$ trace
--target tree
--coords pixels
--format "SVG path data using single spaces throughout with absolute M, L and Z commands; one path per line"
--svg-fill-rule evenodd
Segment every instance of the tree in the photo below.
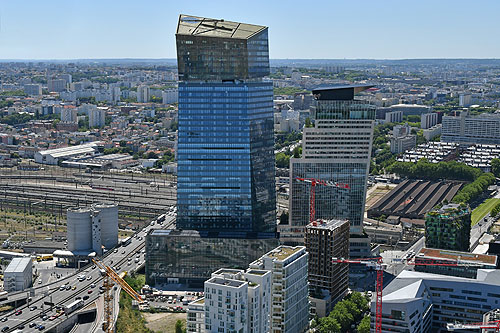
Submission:
M 495 158 L 491 160 L 491 170 L 495 177 L 500 177 L 500 159 L 496 158 Z
M 357 332 L 360 333 L 370 333 L 370 316 L 365 316 L 357 327 Z
M 312 127 L 313 127 L 311 120 L 308 116 L 305 120 L 305 127 L 309 128 Z
M 341 324 L 337 323 L 339 322 L 330 316 L 327 317 L 319 318 L 319 324 L 318 331 L 321 333 L 338 333 L 342 332 Z
M 296 158 L 300 158 L 300 157 L 302 153 L 302 147 L 298 146 L 293 149 L 293 157 Z
M 183 330 L 183 324 L 181 320 L 177 320 L 175 326 L 175 333 L 181 333 L 185 332 Z
M 284 153 L 278 153 L 276 156 L 276 166 L 279 168 L 288 168 L 289 166 L 289 162 L 290 156 L 288 156 Z

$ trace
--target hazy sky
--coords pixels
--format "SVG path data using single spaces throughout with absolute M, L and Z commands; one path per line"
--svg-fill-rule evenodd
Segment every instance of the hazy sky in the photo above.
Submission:
M 500 0 L 380 0 L 376 1 L 358 0 L 325 0 L 307 1 L 285 0 L 236 0 L 230 1 L 200 0 L 0 0 L 0 59 L 148 58 L 175 58 L 175 33 L 177 20 L 180 13 L 269 26 L 270 58 L 291 58 L 351 59 L 360 58 L 392 59 L 409 58 L 500 58 Z

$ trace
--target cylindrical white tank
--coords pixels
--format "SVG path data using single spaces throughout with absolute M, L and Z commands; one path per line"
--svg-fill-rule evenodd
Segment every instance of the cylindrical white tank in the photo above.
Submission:
M 95 212 L 94 214 L 98 213 L 101 225 L 101 241 L 103 246 L 107 249 L 115 247 L 118 243 L 118 206 L 115 204 L 106 204 L 100 203 L 98 204 L 94 204 L 93 207 Z
M 69 208 L 67 211 L 67 233 L 68 249 L 71 251 L 83 251 L 88 250 L 92 248 L 92 230 L 91 207 L 76 207 L 74 208 Z

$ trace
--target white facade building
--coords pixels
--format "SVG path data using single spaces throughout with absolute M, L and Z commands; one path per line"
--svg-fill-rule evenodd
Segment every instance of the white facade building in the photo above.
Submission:
M 403 112 L 401 111 L 390 111 L 392 112 L 387 112 L 385 115 L 385 123 L 398 123 L 403 121 Z
M 271 332 L 276 333 L 298 333 L 307 331 L 309 320 L 308 279 L 308 254 L 304 246 L 291 247 L 287 246 L 280 246 L 249 265 L 251 269 L 270 270 L 272 275 L 271 304 Z
M 162 91 L 162 103 L 164 104 L 168 104 L 177 103 L 178 101 L 178 89 L 169 89 Z
M 136 94 L 137 98 L 137 102 L 141 103 L 145 103 L 149 102 L 150 98 L 150 89 L 148 86 L 140 85 L 138 87 L 137 85 L 137 90 Z
M 460 113 L 460 116 L 443 116 L 442 127 L 441 141 L 448 142 L 453 142 L 465 144 L 500 144 L 500 114 L 482 114 L 478 116 L 471 116 L 465 111 Z
M 188 305 L 187 332 L 235 332 L 248 333 L 269 332 L 270 328 L 271 275 L 271 271 L 250 269 L 246 271 L 233 269 L 220 269 L 212 274 L 211 278 L 204 283 L 205 296 L 204 300 L 198 300 Z
M 13 258 L 12 260 L 4 272 L 4 290 L 8 292 L 21 291 L 26 289 L 32 286 L 32 269 L 33 265 L 30 257 L 25 258 Z
M 499 308 L 500 290 L 500 270 L 488 269 L 478 269 L 476 279 L 465 278 L 410 271 L 403 271 L 384 288 L 382 303 L 382 332 L 437 333 L 448 332 L 446 324 L 457 322 L 482 322 L 484 314 L 493 309 Z M 371 305 L 371 326 L 374 327 L 376 305 L 374 300 Z
M 89 112 L 89 125 L 91 128 L 96 127 L 104 127 L 105 125 L 105 118 L 106 110 L 98 108 L 94 109 L 90 109 Z
M 438 114 L 436 113 L 425 113 L 421 115 L 421 128 L 423 129 L 427 129 L 432 127 L 436 125 L 438 121 Z
M 423 135 L 426 140 L 429 141 L 435 138 L 436 137 L 441 135 L 442 127 L 442 125 L 441 124 L 437 124 L 427 129 L 424 129 L 423 131 Z

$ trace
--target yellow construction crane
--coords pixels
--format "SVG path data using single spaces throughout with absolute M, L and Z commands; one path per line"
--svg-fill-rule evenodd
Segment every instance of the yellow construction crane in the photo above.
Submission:
M 112 302 L 113 304 L 113 293 L 111 292 L 113 284 L 110 279 L 121 286 L 121 288 L 135 300 L 140 304 L 144 302 L 140 295 L 121 277 L 110 267 L 106 265 L 98 259 L 91 259 L 101 271 L 104 275 L 104 280 L 103 284 L 104 290 L 104 317 L 103 330 L 107 333 L 113 333 Z

